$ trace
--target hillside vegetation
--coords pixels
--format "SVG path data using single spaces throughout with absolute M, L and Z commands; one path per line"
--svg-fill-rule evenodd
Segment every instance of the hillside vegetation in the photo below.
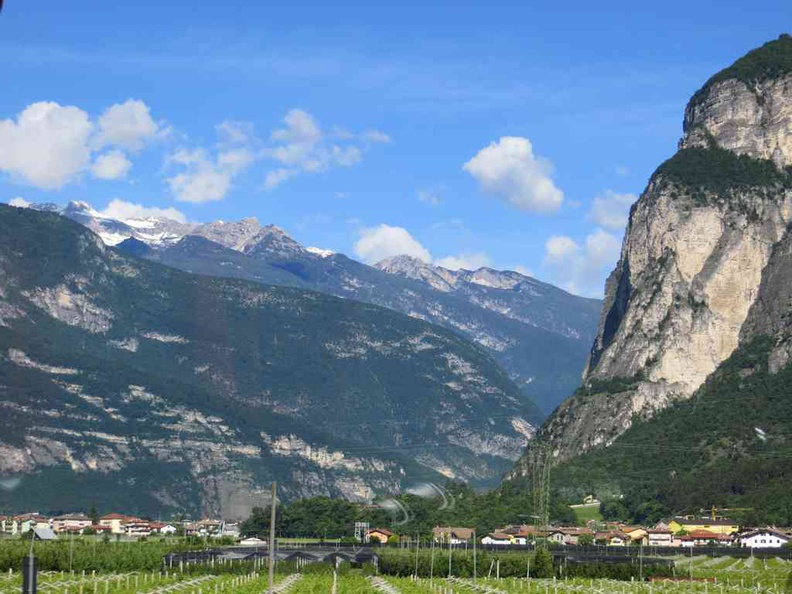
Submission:
M 553 484 L 560 495 L 571 500 L 592 492 L 606 498 L 624 496 L 626 518 L 639 522 L 655 521 L 669 512 L 696 511 L 713 506 L 721 508 L 741 508 L 733 513 L 748 522 L 765 522 L 787 525 L 792 523 L 792 494 L 788 488 L 792 470 L 792 400 L 789 396 L 789 387 L 792 383 L 792 365 L 773 375 L 767 371 L 767 357 L 772 343 L 767 339 L 760 338 L 740 347 L 691 399 L 663 411 L 651 420 L 638 421 L 611 446 L 590 452 L 558 467 L 553 474 Z

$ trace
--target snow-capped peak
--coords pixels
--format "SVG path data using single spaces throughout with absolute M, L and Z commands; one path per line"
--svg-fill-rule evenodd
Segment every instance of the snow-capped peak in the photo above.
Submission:
M 332 256 L 336 253 L 330 250 L 310 246 L 305 248 L 308 252 L 318 256 L 322 258 L 327 258 Z

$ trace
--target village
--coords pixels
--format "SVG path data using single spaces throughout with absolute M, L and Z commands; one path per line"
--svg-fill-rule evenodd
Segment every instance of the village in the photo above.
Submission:
M 36 512 L 7 516 L 0 515 L 0 535 L 11 536 L 28 534 L 32 531 L 37 539 L 44 540 L 54 539 L 60 534 L 91 535 L 110 535 L 136 538 L 155 536 L 174 536 L 228 538 L 235 540 L 240 536 L 239 523 L 215 519 L 203 519 L 193 522 L 184 521 L 161 522 L 118 513 L 112 513 L 100 516 L 86 514 L 82 512 L 65 514 L 49 517 Z
M 631 525 L 621 522 L 587 521 L 585 526 L 559 526 L 542 528 L 532 525 L 508 525 L 481 536 L 471 527 L 436 526 L 424 542 L 457 548 L 480 546 L 488 548 L 530 547 L 542 542 L 552 546 L 587 546 L 624 547 L 635 546 L 681 548 L 702 547 L 732 547 L 758 549 L 775 549 L 792 546 L 792 527 L 746 527 L 733 520 L 723 517 L 680 516 L 661 521 L 652 526 Z M 0 537 L 11 537 L 32 534 L 38 540 L 55 540 L 60 535 L 104 535 L 133 540 L 154 536 L 165 537 L 193 537 L 205 539 L 223 539 L 223 545 L 266 546 L 266 541 L 243 532 L 240 522 L 209 518 L 163 522 L 117 513 L 101 515 L 78 512 L 49 517 L 36 512 L 0 517 Z M 345 544 L 402 546 L 416 541 L 415 535 L 402 535 L 388 528 L 366 528 L 356 538 L 330 539 Z M 287 542 L 292 539 L 278 539 Z
M 545 542 L 550 545 L 567 546 L 598 545 L 612 547 L 638 546 L 683 548 L 721 546 L 762 549 L 792 546 L 792 527 L 742 527 L 736 522 L 727 518 L 709 518 L 687 516 L 671 518 L 648 527 L 617 522 L 605 522 L 589 521 L 585 527 L 575 526 L 549 527 L 545 529 L 529 525 L 507 526 L 489 533 L 478 540 L 478 544 L 490 547 L 508 547 L 534 545 L 538 542 Z M 460 527 L 436 527 L 432 532 L 436 543 L 458 545 L 471 545 L 475 536 L 473 529 Z M 384 537 L 392 533 L 386 530 L 371 530 L 370 536 L 384 542 Z

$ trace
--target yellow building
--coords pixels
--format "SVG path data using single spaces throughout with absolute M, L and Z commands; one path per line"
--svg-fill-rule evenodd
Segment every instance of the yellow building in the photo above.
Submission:
M 717 519 L 703 518 L 673 518 L 667 524 L 669 529 L 675 534 L 683 530 L 689 533 L 694 531 L 703 530 L 726 536 L 739 531 L 739 524 L 731 520 L 724 518 Z

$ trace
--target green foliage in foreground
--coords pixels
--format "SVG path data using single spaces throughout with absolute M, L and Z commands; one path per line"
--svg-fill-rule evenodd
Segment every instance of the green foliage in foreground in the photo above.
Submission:
M 554 564 L 552 555 L 548 549 L 540 548 L 533 552 L 523 551 L 518 552 L 512 551 L 492 552 L 484 550 L 477 550 L 474 568 L 474 556 L 472 550 L 451 552 L 450 576 L 468 578 L 477 577 L 495 576 L 496 563 L 499 567 L 500 577 L 525 577 L 528 571 L 533 578 L 569 577 L 602 578 L 624 580 L 631 580 L 642 575 L 669 576 L 673 575 L 673 568 L 663 567 L 642 567 L 627 560 L 622 563 Z M 415 575 L 416 571 L 420 578 L 440 578 L 449 576 L 449 552 L 438 548 L 434 550 L 429 549 L 409 550 L 404 549 L 379 551 L 379 570 L 384 574 L 403 577 Z
M 78 572 L 84 571 L 111 572 L 160 570 L 164 556 L 172 552 L 182 551 L 197 548 L 183 543 L 150 541 L 140 542 L 104 543 L 95 539 L 86 539 L 76 538 L 72 541 L 65 539 L 53 542 L 43 542 L 39 541 L 34 544 L 34 551 L 41 571 L 69 571 L 70 568 Z M 17 570 L 21 567 L 22 560 L 30 551 L 30 540 L 0 540 L 0 571 Z
M 572 500 L 588 493 L 624 494 L 623 500 L 604 501 L 601 510 L 605 517 L 641 522 L 651 522 L 670 512 L 697 512 L 703 507 L 740 508 L 729 513 L 745 523 L 792 524 L 792 491 L 788 488 L 792 473 L 792 399 L 792 365 L 773 375 L 768 372 L 767 361 L 772 342 L 763 337 L 739 348 L 697 392 L 689 401 L 679 403 L 663 411 L 650 420 L 638 421 L 611 446 L 587 453 L 554 469 L 552 481 L 560 495 Z M 764 430 L 765 440 L 759 437 L 755 428 Z

